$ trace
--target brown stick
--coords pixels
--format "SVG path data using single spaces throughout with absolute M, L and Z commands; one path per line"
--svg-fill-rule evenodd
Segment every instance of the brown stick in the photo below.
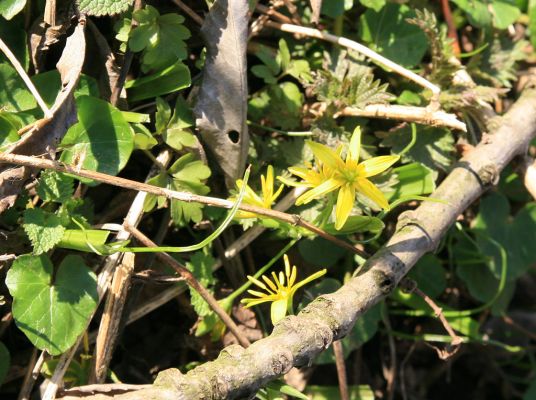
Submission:
M 201 17 L 187 5 L 180 0 L 172 0 L 175 4 L 191 18 L 199 25 L 203 25 L 204 19 Z
M 335 357 L 337 374 L 339 386 L 340 396 L 341 400 L 349 400 L 349 393 L 348 389 L 346 369 L 343 350 L 341 340 L 333 341 L 333 350 Z
M 191 272 L 167 253 L 163 252 L 156 253 L 156 257 L 166 264 L 174 269 L 187 283 L 191 287 L 207 302 L 210 307 L 218 316 L 227 327 L 235 336 L 240 344 L 244 347 L 248 347 L 250 344 L 249 340 L 240 332 L 236 324 L 207 289 L 202 285 L 199 282 Z M 140 231 L 136 228 L 130 225 L 126 224 L 125 227 L 128 232 L 140 242 L 147 247 L 158 247 L 158 245 L 152 241 Z
M 434 311 L 435 315 L 439 319 L 451 338 L 451 348 L 441 349 L 434 347 L 439 357 L 444 360 L 447 360 L 456 354 L 459 350 L 462 340 L 455 332 L 446 318 L 443 313 L 442 308 L 437 305 L 432 299 L 417 287 L 415 281 L 408 278 L 405 278 L 400 285 L 402 289 L 408 292 L 413 292 L 423 299 L 430 307 Z
M 211 206 L 229 209 L 233 207 L 234 203 L 228 200 L 182 192 L 175 191 L 148 184 L 113 176 L 98 172 L 83 169 L 63 164 L 55 161 L 20 155 L 0 153 L 0 162 L 15 164 L 44 169 L 50 169 L 59 172 L 67 173 L 124 188 L 134 190 L 150 193 L 155 195 L 187 202 L 197 202 Z M 302 227 L 333 243 L 354 253 L 367 257 L 367 253 L 311 224 L 303 220 L 297 215 L 288 214 L 280 211 L 242 204 L 239 209 Z

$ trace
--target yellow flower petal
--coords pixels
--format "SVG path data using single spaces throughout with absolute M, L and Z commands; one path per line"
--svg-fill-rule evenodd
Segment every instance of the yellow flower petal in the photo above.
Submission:
M 363 169 L 364 173 L 364 177 L 370 177 L 379 174 L 387 169 L 399 160 L 400 156 L 381 156 L 377 157 L 374 157 L 363 162 L 359 164 Z
M 306 204 L 316 198 L 321 197 L 332 191 L 337 189 L 340 185 L 340 182 L 332 178 L 331 178 L 314 188 L 308 191 L 299 197 L 296 201 L 296 205 Z
M 347 159 L 349 158 L 357 162 L 359 161 L 360 150 L 361 144 L 361 130 L 359 126 L 357 126 L 354 131 L 351 138 L 348 151 Z
M 327 146 L 314 142 L 310 141 L 306 141 L 307 144 L 311 149 L 316 157 L 323 163 L 329 167 L 334 169 L 338 167 L 343 167 L 344 163 L 338 154 L 333 150 Z
M 267 288 L 265 284 L 252 276 L 248 275 L 247 278 L 248 280 L 256 285 L 261 288 L 265 290 L 267 290 Z
M 283 259 L 284 257 L 285 273 L 288 279 L 290 275 L 290 264 L 289 259 L 287 255 L 288 254 L 284 254 Z
M 267 277 L 264 275 L 262 275 L 263 280 L 264 280 L 269 287 L 273 292 L 277 292 L 277 288 L 273 282 Z
M 254 290 L 248 290 L 246 291 L 252 295 L 259 297 L 267 297 L 267 294 L 265 293 Z
M 271 306 L 271 320 L 273 325 L 277 324 L 277 323 L 285 317 L 287 312 L 287 299 L 283 299 L 275 301 L 274 301 Z
M 245 298 L 241 300 L 241 303 L 245 304 L 245 308 L 249 308 L 256 305 L 271 301 L 274 301 L 271 299 L 264 298 L 258 299 Z
M 275 202 L 282 192 L 284 188 L 284 185 L 280 185 L 277 191 L 273 194 L 271 199 L 271 203 Z
M 283 176 L 278 176 L 277 179 L 285 185 L 293 187 L 311 187 L 311 185 L 306 182 L 299 182 L 293 181 L 287 178 L 281 177 Z
M 353 186 L 348 184 L 342 186 L 338 194 L 337 202 L 336 207 L 335 228 L 338 230 L 342 228 L 347 220 L 353 207 L 355 199 L 355 190 Z
M 302 167 L 289 167 L 288 170 L 290 173 L 299 177 L 302 179 L 305 179 L 309 172 L 309 169 Z
M 288 287 L 292 287 L 294 285 L 297 275 L 297 270 L 296 266 L 293 266 L 292 269 L 292 273 L 291 271 L 290 277 L 288 280 Z
M 296 291 L 301 287 L 314 280 L 326 274 L 327 270 L 328 269 L 323 269 L 319 271 L 318 271 L 301 281 L 296 284 L 291 290 L 291 295 L 293 296 Z
M 363 178 L 359 178 L 354 186 L 356 190 L 364 195 L 374 202 L 379 206 L 385 210 L 389 210 L 389 204 L 384 194 L 371 182 L 367 179 Z

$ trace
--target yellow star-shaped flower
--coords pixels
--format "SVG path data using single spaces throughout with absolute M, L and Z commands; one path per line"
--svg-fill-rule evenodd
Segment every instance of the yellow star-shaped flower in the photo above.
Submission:
M 315 156 L 321 163 L 320 169 L 289 168 L 290 172 L 304 180 L 303 185 L 312 188 L 297 199 L 296 205 L 306 204 L 315 199 L 339 189 L 337 197 L 335 221 L 335 228 L 339 230 L 343 227 L 349 216 L 354 204 L 356 193 L 362 194 L 384 209 L 389 209 L 389 205 L 385 196 L 368 178 L 380 174 L 399 160 L 399 156 L 384 156 L 374 157 L 359 163 L 359 156 L 361 144 L 361 131 L 358 126 L 352 135 L 345 160 L 344 161 L 339 153 L 324 145 L 311 141 L 307 141 Z
M 241 300 L 245 307 L 251 307 L 266 302 L 272 302 L 271 309 L 271 320 L 274 325 L 282 319 L 288 313 L 292 314 L 293 310 L 293 297 L 297 290 L 311 281 L 324 275 L 328 271 L 324 269 L 313 274 L 299 282 L 295 283 L 297 275 L 297 269 L 295 265 L 291 267 L 287 255 L 284 255 L 285 273 L 280 271 L 278 276 L 272 271 L 272 277 L 273 281 L 264 275 L 262 275 L 263 282 L 251 276 L 247 276 L 248 280 L 260 288 L 266 291 L 267 293 L 254 290 L 248 290 L 248 293 L 258 298 L 245 298 Z
M 272 209 L 270 208 L 280 195 L 283 189 L 283 184 L 274 193 L 274 169 L 270 164 L 267 168 L 266 177 L 261 174 L 261 189 L 262 195 L 260 196 L 252 189 L 247 184 L 242 203 L 256 206 L 268 209 Z M 254 218 L 258 216 L 254 213 L 242 211 L 238 211 L 235 217 L 242 218 Z M 236 186 L 239 192 L 242 189 L 243 181 L 240 179 L 236 181 Z M 231 198 L 231 200 L 236 200 L 236 196 Z

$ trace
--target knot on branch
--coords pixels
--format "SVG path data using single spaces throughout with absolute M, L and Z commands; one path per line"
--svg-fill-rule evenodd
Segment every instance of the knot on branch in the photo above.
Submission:
M 185 377 L 178 369 L 174 368 L 170 368 L 159 373 L 157 377 L 154 382 L 154 386 L 160 387 L 164 389 L 180 390 L 181 385 L 186 381 Z
M 375 283 L 384 296 L 390 294 L 396 285 L 396 280 L 394 275 L 386 273 L 380 270 L 375 270 L 371 272 L 373 273 L 373 278 Z
M 487 164 L 478 171 L 478 175 L 481 182 L 483 186 L 494 185 L 498 184 L 499 178 L 499 172 L 494 164 Z
M 292 351 L 286 349 L 282 349 L 274 355 L 271 361 L 270 366 L 272 372 L 276 375 L 281 375 L 287 373 L 293 367 L 293 363 L 294 359 Z

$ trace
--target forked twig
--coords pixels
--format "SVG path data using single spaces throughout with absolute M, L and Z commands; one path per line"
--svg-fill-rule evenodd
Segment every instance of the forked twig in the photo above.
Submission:
M 187 283 L 191 287 L 207 302 L 210 307 L 218 316 L 227 327 L 235 336 L 239 342 L 244 347 L 248 347 L 250 344 L 249 340 L 242 334 L 235 323 L 209 291 L 202 285 L 199 282 L 190 271 L 167 253 L 163 252 L 156 253 L 156 257 L 176 271 Z M 140 231 L 136 228 L 130 225 L 126 224 L 125 228 L 140 242 L 147 247 L 158 247 L 158 245 L 152 241 Z
M 442 349 L 432 346 L 436 351 L 439 357 L 443 360 L 447 360 L 453 356 L 458 352 L 463 341 L 455 332 L 446 318 L 443 313 L 442 308 L 437 305 L 432 299 L 418 288 L 415 281 L 408 278 L 406 278 L 401 281 L 400 286 L 403 290 L 409 293 L 415 293 L 427 303 L 434 312 L 436 316 L 441 322 L 447 332 L 452 339 L 451 341 L 450 348 Z

